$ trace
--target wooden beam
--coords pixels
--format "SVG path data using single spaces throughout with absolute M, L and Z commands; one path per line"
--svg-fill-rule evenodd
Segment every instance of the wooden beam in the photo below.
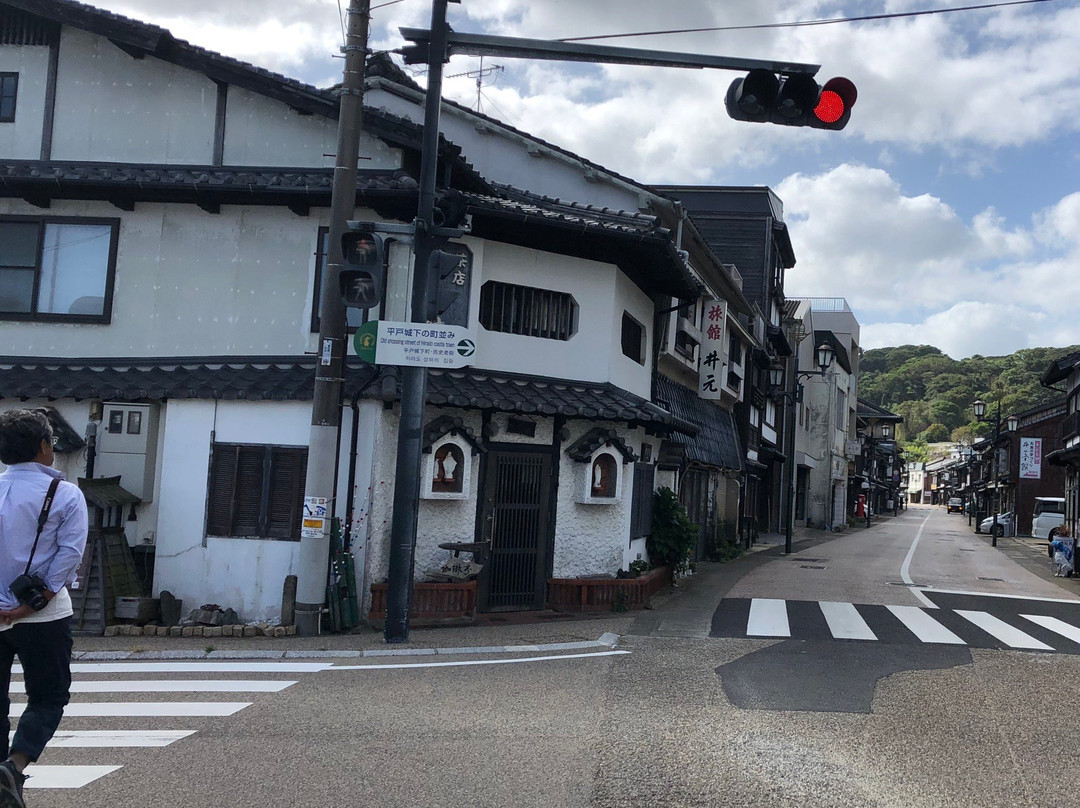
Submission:
M 208 213 L 213 214 L 220 214 L 221 210 L 221 206 L 220 203 L 208 201 L 209 200 L 198 200 L 196 203 L 199 208 Z
M 126 212 L 133 212 L 135 209 L 135 202 L 133 199 L 117 198 L 110 198 L 108 201 L 115 207 Z
M 38 193 L 25 193 L 21 196 L 23 200 L 32 206 L 44 209 L 49 209 L 51 206 L 51 198 L 44 194 Z
M 305 203 L 290 203 L 288 206 L 290 211 L 300 217 L 305 218 L 310 214 L 310 205 Z
M 141 60 L 147 55 L 147 51 L 142 48 L 114 39 L 110 38 L 110 42 L 115 46 L 136 60 Z

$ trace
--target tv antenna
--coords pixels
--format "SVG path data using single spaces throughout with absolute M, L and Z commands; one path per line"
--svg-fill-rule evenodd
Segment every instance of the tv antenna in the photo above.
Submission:
M 489 83 L 493 84 L 497 82 L 498 76 L 505 68 L 501 65 L 492 65 L 484 67 L 484 57 L 480 56 L 480 65 L 478 69 L 446 76 L 446 78 L 468 77 L 475 78 L 477 95 L 476 100 L 476 112 L 482 112 L 482 89 L 484 85 L 484 79 L 494 75 L 496 77 Z

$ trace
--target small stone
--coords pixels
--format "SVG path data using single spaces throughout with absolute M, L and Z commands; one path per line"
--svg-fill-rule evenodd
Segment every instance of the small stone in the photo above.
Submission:
M 220 626 L 221 632 L 221 636 L 229 637 L 233 636 L 233 625 Z
M 215 626 L 213 627 L 209 627 L 204 629 L 204 636 L 209 637 L 219 637 L 223 636 L 223 628 L 220 626 Z
M 161 615 L 161 621 L 164 626 L 173 626 L 179 624 L 182 606 L 182 601 L 177 599 L 172 593 L 167 590 L 162 590 L 159 596 Z
M 277 638 L 287 636 L 287 631 L 285 627 L 278 626 L 273 628 L 273 636 Z
M 294 625 L 286 626 L 286 636 L 293 636 L 297 634 L 297 627 Z
M 259 635 L 259 629 L 255 626 L 245 626 L 243 633 L 245 637 L 254 637 Z
M 157 629 L 157 636 L 169 636 L 170 630 L 170 626 L 159 626 Z
M 174 637 L 178 637 L 183 636 L 184 627 L 178 626 L 170 626 L 169 629 L 169 636 Z
M 187 626 L 182 628 L 182 637 L 190 637 L 194 636 L 195 627 L 191 626 Z
M 231 608 L 229 608 L 225 610 L 224 609 L 223 624 L 233 625 L 240 622 L 239 616 L 235 610 Z
M 109 637 L 113 637 L 118 635 L 119 626 L 114 625 L 105 627 L 104 636 Z

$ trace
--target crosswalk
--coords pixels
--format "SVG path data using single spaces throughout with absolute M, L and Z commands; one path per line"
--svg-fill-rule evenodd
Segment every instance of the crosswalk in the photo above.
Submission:
M 235 715 L 266 695 L 280 693 L 298 683 L 297 675 L 325 670 L 331 664 L 319 662 L 94 662 L 72 664 L 72 698 L 59 728 L 39 763 L 28 767 L 26 789 L 80 789 L 123 768 L 125 750 L 162 748 L 195 735 L 199 729 L 184 725 L 192 720 L 224 718 Z M 10 691 L 12 699 L 10 714 L 13 722 L 25 711 L 25 686 L 20 665 L 14 665 Z M 62 765 L 59 761 L 77 759 L 75 763 Z M 229 700 L 217 700 L 224 694 Z M 130 728 L 121 727 L 126 720 Z
M 934 609 L 917 607 L 761 598 L 730 598 L 722 601 L 714 616 L 711 633 L 712 637 L 733 637 L 820 640 L 840 640 L 978 647 L 1080 654 L 1080 608 L 1055 616 L 1041 613 L 1034 603 L 1013 604 L 992 610 L 949 608 Z

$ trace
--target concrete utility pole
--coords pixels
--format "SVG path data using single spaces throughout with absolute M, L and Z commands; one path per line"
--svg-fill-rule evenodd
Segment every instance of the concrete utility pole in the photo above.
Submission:
M 335 467 L 341 420 L 341 403 L 346 345 L 346 310 L 339 291 L 338 277 L 342 267 L 341 236 L 355 211 L 358 160 L 371 0 L 351 0 L 347 13 L 344 74 L 341 88 L 335 169 L 332 190 L 329 242 L 321 276 L 319 310 L 320 323 L 305 493 L 305 515 L 312 515 L 317 502 L 327 502 L 326 512 L 321 518 L 321 530 L 305 527 L 301 540 L 297 588 L 296 621 L 298 635 L 319 634 L 321 611 L 326 598 L 329 558 L 330 518 L 333 514 Z

